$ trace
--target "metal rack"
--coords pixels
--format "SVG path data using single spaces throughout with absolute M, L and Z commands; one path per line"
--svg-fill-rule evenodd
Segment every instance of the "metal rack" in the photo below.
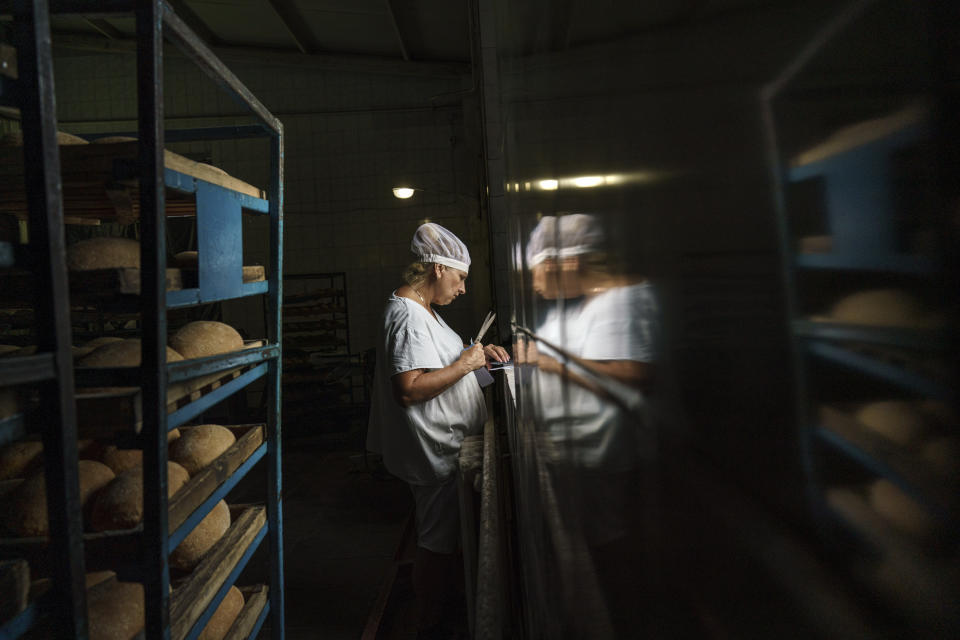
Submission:
M 138 577 L 144 583 L 146 612 L 145 639 L 196 639 L 263 539 L 269 540 L 270 586 L 253 589 L 242 614 L 245 637 L 256 637 L 268 615 L 273 639 L 284 638 L 280 390 L 282 323 L 282 250 L 283 126 L 162 0 L 98 2 L 51 2 L 53 13 L 91 14 L 135 14 L 137 41 L 138 137 L 137 160 L 130 176 L 139 180 L 139 214 L 141 225 L 141 265 L 138 297 L 142 331 L 141 366 L 76 371 L 81 385 L 138 387 L 144 472 L 144 515 L 142 528 L 116 538 L 136 538 Z M 55 346 L 58 354 L 44 353 L 3 366 L 3 381 L 44 380 L 59 396 L 41 404 L 56 414 L 45 424 L 64 425 L 49 435 L 48 486 L 65 488 L 49 502 L 52 533 L 68 532 L 68 542 L 54 544 L 63 576 L 57 579 L 63 602 L 50 605 L 65 618 L 57 628 L 62 637 L 87 638 L 84 580 L 84 538 L 92 543 L 95 536 L 82 533 L 76 482 L 76 417 L 73 413 L 73 371 L 70 356 L 70 313 L 59 192 L 59 163 L 53 109 L 52 61 L 49 52 L 49 19 L 43 2 L 27 3 L 33 16 L 17 17 L 17 24 L 37 24 L 37 34 L 24 43 L 23 68 L 31 64 L 30 47 L 46 47 L 36 73 L 47 73 L 40 85 L 21 71 L 21 81 L 34 91 L 23 90 L 25 152 L 36 155 L 38 131 L 43 133 L 45 156 L 26 159 L 35 170 L 27 175 L 37 183 L 28 185 L 31 202 L 44 193 L 47 200 L 36 205 L 41 215 L 47 205 L 49 221 L 31 213 L 31 238 L 48 240 L 50 265 L 49 312 L 37 315 L 57 323 L 40 347 Z M 267 380 L 267 411 L 265 432 L 257 426 L 244 432 L 263 435 L 259 441 L 244 437 L 247 449 L 236 452 L 222 469 L 184 505 L 167 498 L 167 434 L 261 377 Z M 250 296 L 265 296 L 267 312 L 267 344 L 221 355 L 166 364 L 167 310 Z M 164 132 L 163 85 L 163 39 L 174 44 L 260 121 L 258 125 Z M 164 142 L 241 137 L 270 137 L 270 182 L 266 197 L 257 198 L 165 166 Z M 262 461 L 267 465 L 266 507 L 245 507 L 222 539 L 186 582 L 171 590 L 169 554 L 252 467 Z M 199 247 L 198 286 L 168 292 L 165 229 L 167 196 L 195 197 Z M 266 282 L 242 281 L 242 212 L 270 217 L 270 260 Z M 167 397 L 168 384 L 239 370 L 237 374 L 171 411 Z M 10 633 L 18 638 L 37 618 L 36 614 Z
M 948 555 L 935 558 L 926 545 L 885 522 L 861 493 L 866 482 L 889 481 L 940 523 L 945 541 L 957 540 L 958 516 L 949 481 L 927 470 L 915 454 L 869 431 L 842 408 L 824 403 L 825 385 L 821 378 L 832 380 L 834 395 L 865 393 L 911 399 L 930 398 L 950 402 L 955 398 L 954 381 L 947 372 L 914 367 L 914 361 L 931 357 L 950 358 L 950 330 L 856 325 L 808 315 L 803 293 L 816 287 L 807 284 L 828 274 L 832 283 L 897 282 L 912 288 L 936 287 L 945 270 L 934 258 L 905 252 L 897 228 L 895 156 L 936 138 L 930 133 L 944 129 L 931 113 L 910 109 L 846 127 L 817 148 L 824 153 L 808 152 L 790 164 L 784 160 L 774 102 L 825 47 L 858 21 L 874 2 L 848 2 L 760 95 L 780 233 L 789 326 L 796 374 L 796 412 L 809 506 L 823 540 L 843 561 L 856 581 L 894 604 L 893 615 L 900 623 L 943 629 L 957 627 L 955 606 L 945 606 L 932 616 L 929 602 L 955 602 L 960 585 L 939 575 L 940 567 L 957 562 Z M 829 253 L 801 253 L 795 231 L 796 202 L 790 195 L 803 182 L 816 181 L 831 240 Z M 876 578 L 882 567 L 911 577 L 915 591 L 923 592 L 922 584 L 937 584 L 937 589 L 911 595 Z M 858 132 L 844 139 L 842 133 Z
M 19 637 L 42 616 L 52 616 L 55 625 L 68 637 L 86 637 L 86 609 L 82 530 L 77 463 L 77 435 L 74 403 L 69 310 L 58 153 L 49 16 L 45 2 L 19 2 L 14 5 L 14 32 L 18 53 L 18 79 L 0 78 L 0 100 L 21 110 L 25 161 L 34 169 L 25 177 L 28 196 L 30 236 L 37 250 L 33 269 L 39 285 L 37 299 L 37 354 L 30 356 L 9 358 L 0 363 L 0 386 L 36 384 L 39 391 L 39 407 L 32 416 L 16 415 L 0 423 L 0 443 L 17 439 L 29 430 L 40 431 L 46 453 L 44 460 L 47 492 L 47 508 L 54 561 L 52 590 L 46 596 L 29 603 L 24 611 L 0 627 L 2 637 Z

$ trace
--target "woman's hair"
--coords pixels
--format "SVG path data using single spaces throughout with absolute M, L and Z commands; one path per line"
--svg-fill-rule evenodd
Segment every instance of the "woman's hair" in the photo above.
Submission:
M 412 287 L 416 287 L 427 279 L 434 263 L 416 261 L 407 266 L 403 273 L 403 278 L 406 283 Z

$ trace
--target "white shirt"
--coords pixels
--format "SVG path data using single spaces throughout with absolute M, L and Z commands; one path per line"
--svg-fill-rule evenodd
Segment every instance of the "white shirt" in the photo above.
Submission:
M 653 455 L 653 434 L 643 418 L 643 406 L 633 406 L 626 409 L 558 375 L 540 373 L 536 379 L 536 406 L 541 427 L 553 443 L 555 454 L 579 466 L 615 472 L 629 468 L 638 460 Z M 563 312 L 553 309 L 536 332 L 539 336 L 575 355 L 590 360 L 627 360 L 652 363 L 655 359 L 659 311 L 650 284 L 643 283 L 611 289 L 584 302 L 568 305 Z M 563 361 L 563 357 L 541 344 L 542 351 Z
M 462 339 L 437 315 L 435 319 L 422 305 L 394 293 L 389 297 L 377 346 L 377 356 L 367 440 L 367 449 L 382 454 L 385 466 L 391 473 L 412 484 L 424 485 L 447 479 L 455 470 L 460 446 L 466 436 L 479 432 L 486 419 L 486 409 L 483 395 L 475 375 L 467 375 L 433 399 L 404 408 L 394 399 L 391 379 L 394 375 L 416 369 L 438 369 L 454 364 L 464 349 Z

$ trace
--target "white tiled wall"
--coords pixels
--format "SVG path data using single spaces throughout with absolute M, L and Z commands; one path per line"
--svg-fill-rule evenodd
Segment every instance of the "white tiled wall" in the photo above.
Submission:
M 290 273 L 346 271 L 350 314 L 351 350 L 355 352 L 373 346 L 384 297 L 400 283 L 401 270 L 412 258 L 407 245 L 417 225 L 427 218 L 450 228 L 469 244 L 474 263 L 467 295 L 443 312 L 447 321 L 464 335 L 472 333 L 490 302 L 486 217 L 479 216 L 476 196 L 481 154 L 466 141 L 478 138 L 465 133 L 460 98 L 461 78 L 355 74 L 302 67 L 243 64 L 230 67 L 262 102 L 283 121 L 285 129 L 285 272 Z M 130 55 L 87 55 L 57 58 L 56 77 L 61 128 L 78 134 L 111 131 L 133 131 L 136 127 L 135 58 Z M 177 120 L 173 126 L 211 126 L 234 122 L 243 111 L 222 91 L 185 60 L 169 56 L 165 63 L 165 98 L 167 117 Z M 216 164 L 233 175 L 264 188 L 268 185 L 268 145 L 263 139 L 169 145 L 177 151 L 209 155 Z M 246 228 L 245 260 L 267 265 L 267 226 L 262 218 Z M 224 309 L 236 324 L 246 325 L 250 334 L 260 331 L 262 314 L 254 302 L 231 304 Z M 390 188 L 402 183 L 431 190 L 404 202 L 393 198 Z

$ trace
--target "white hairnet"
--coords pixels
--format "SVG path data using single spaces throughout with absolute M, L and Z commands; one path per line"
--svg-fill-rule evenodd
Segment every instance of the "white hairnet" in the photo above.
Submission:
M 543 217 L 532 231 L 526 252 L 529 267 L 535 266 L 550 258 L 563 258 L 601 251 L 605 240 L 604 234 L 598 219 L 591 214 L 569 214 L 558 217 L 550 216 Z
M 447 229 L 435 223 L 425 223 L 417 229 L 411 242 L 411 251 L 417 256 L 419 261 L 424 262 L 442 264 L 468 273 L 471 260 L 467 247 L 457 236 Z

